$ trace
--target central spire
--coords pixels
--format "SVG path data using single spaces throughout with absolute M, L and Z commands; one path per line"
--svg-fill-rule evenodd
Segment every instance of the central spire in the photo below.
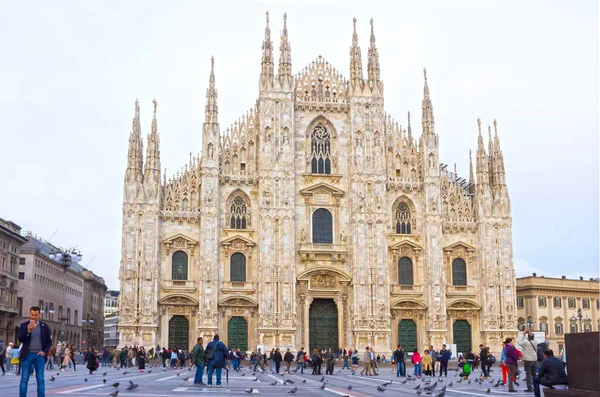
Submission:
M 434 133 L 434 123 L 433 108 L 430 96 L 427 77 L 427 73 L 425 68 L 423 69 L 424 75 L 424 87 L 422 105 L 422 116 L 423 132 Z
M 209 86 L 207 89 L 206 97 L 205 118 L 205 123 L 210 124 L 218 124 L 218 112 L 217 99 L 218 97 L 215 85 L 214 62 L 214 55 L 211 58 L 211 72 L 209 80 Z
M 283 32 L 281 37 L 280 50 L 279 66 L 278 75 L 279 82 L 283 88 L 287 84 L 290 89 L 293 85 L 293 81 L 291 69 L 291 48 L 288 37 L 287 22 L 287 15 L 288 14 L 284 13 L 284 23 Z
M 374 22 L 372 18 L 370 21 L 371 26 L 370 45 L 368 52 L 368 80 L 371 85 L 371 87 L 380 80 L 380 70 L 378 50 L 377 50 L 375 37 L 374 30 Z
M 350 51 L 350 80 L 352 85 L 356 87 L 357 86 L 362 88 L 363 82 L 362 65 L 361 56 L 361 52 L 360 48 L 358 44 L 358 38 L 356 28 L 357 21 L 355 17 L 353 20 L 353 28 L 352 45 Z
M 267 90 L 272 88 L 273 84 L 274 70 L 273 51 L 273 47 L 270 34 L 269 19 L 269 12 L 267 11 L 266 15 L 266 19 L 265 36 L 262 47 L 261 75 L 260 78 L 260 90 Z

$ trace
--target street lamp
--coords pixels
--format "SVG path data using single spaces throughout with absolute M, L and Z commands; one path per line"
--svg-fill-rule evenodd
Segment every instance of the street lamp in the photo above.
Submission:
M 533 321 L 533 319 L 531 315 L 527 316 L 527 322 L 526 322 L 523 324 L 524 326 L 529 328 L 530 332 L 531 330 L 531 329 L 537 325 L 537 323 Z
M 586 312 L 584 318 L 583 312 L 581 308 L 580 307 L 577 311 L 577 316 L 575 316 L 575 311 L 571 319 L 571 321 L 575 322 L 579 319 L 580 328 L 580 332 L 584 332 L 583 325 L 583 321 L 589 321 L 590 319 Z
M 94 347 L 95 345 L 95 338 L 93 334 L 93 329 L 91 333 L 90 332 L 90 325 L 88 324 L 94 324 L 95 321 L 92 317 L 91 320 L 89 315 L 88 315 L 86 320 L 82 319 L 81 322 L 87 324 L 85 330 L 87 331 L 86 334 L 86 338 L 88 343 L 87 346 L 90 347 Z
M 65 340 L 65 322 L 67 318 L 65 314 L 66 308 L 66 295 L 67 289 L 66 280 L 66 274 L 69 267 L 73 262 L 78 263 L 82 260 L 82 256 L 79 250 L 75 248 L 70 248 L 66 250 L 62 248 L 58 248 L 50 254 L 49 258 L 59 263 L 63 266 L 63 279 L 65 283 L 63 287 L 62 308 L 59 319 L 61 323 L 60 336 L 60 340 L 63 341 Z

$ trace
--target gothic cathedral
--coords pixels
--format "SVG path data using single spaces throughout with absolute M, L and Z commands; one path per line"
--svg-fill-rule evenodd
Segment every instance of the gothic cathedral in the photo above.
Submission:
M 483 342 L 498 352 L 503 338 L 516 334 L 515 279 L 512 261 L 511 209 L 496 122 L 485 150 L 480 120 L 475 172 L 471 161 L 468 181 L 439 162 L 439 137 L 435 131 L 433 107 L 425 73 L 420 137 L 413 136 L 410 113 L 404 129 L 384 109 L 384 91 L 372 21 L 365 79 L 355 20 L 348 80 L 320 56 L 294 76 L 285 15 L 277 74 L 267 13 L 257 104 L 224 132 L 220 130 L 213 58 L 206 100 L 201 156 L 195 157 L 170 179 L 161 174 L 156 102 L 144 160 L 139 106 L 136 100 L 124 185 L 121 265 L 120 344 L 175 347 L 189 351 L 198 336 L 210 337 L 217 332 L 229 347 L 244 350 L 280 348 L 373 348 L 388 355 L 399 342 L 408 350 L 427 345 L 456 344 L 456 352 L 465 352 Z

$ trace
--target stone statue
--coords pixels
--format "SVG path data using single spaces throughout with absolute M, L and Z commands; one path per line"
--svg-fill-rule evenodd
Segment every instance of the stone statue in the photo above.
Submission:
M 346 233 L 344 232 L 346 231 L 342 231 L 341 236 L 341 241 L 342 243 L 346 243 L 347 237 Z
M 302 228 L 300 234 L 301 232 L 301 242 L 305 242 L 306 236 L 306 234 L 304 228 Z

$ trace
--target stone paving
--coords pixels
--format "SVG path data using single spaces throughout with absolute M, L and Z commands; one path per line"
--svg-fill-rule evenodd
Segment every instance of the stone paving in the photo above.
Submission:
M 93 376 L 82 366 L 76 371 L 59 372 L 55 369 L 45 371 L 46 395 L 91 396 L 108 396 L 118 390 L 120 396 L 156 397 L 161 396 L 177 397 L 194 396 L 204 397 L 213 396 L 238 396 L 246 394 L 276 396 L 289 396 L 292 389 L 297 389 L 295 396 L 343 396 L 356 397 L 380 395 L 409 396 L 417 396 L 417 392 L 414 388 L 418 386 L 422 393 L 419 397 L 440 396 L 442 387 L 446 386 L 445 397 L 455 397 L 501 395 L 511 395 L 517 397 L 533 397 L 533 393 L 524 393 L 524 381 L 517 387 L 518 393 L 508 393 L 507 386 L 494 387 L 500 374 L 498 367 L 491 373 L 491 377 L 480 384 L 474 381 L 482 374 L 476 371 L 470 377 L 471 382 L 463 381 L 459 383 L 458 372 L 452 369 L 448 373 L 448 377 L 436 377 L 416 379 L 398 378 L 391 371 L 390 365 L 383 365 L 379 371 L 379 376 L 369 376 L 351 375 L 351 371 L 338 369 L 342 366 L 337 364 L 334 375 L 312 375 L 310 369 L 303 374 L 293 372 L 289 375 L 278 375 L 270 373 L 252 372 L 247 364 L 238 372 L 229 370 L 229 382 L 227 386 L 224 370 L 221 388 L 211 387 L 200 387 L 193 384 L 195 369 L 163 369 L 158 366 L 148 366 L 144 373 L 134 368 L 117 370 L 109 367 L 101 367 Z M 17 396 L 20 378 L 13 372 L 1 377 L 2 396 Z M 29 381 L 28 396 L 36 396 L 36 382 L 34 376 Z M 437 380 L 436 388 L 429 394 L 424 389 L 428 380 L 432 386 Z M 131 391 L 126 390 L 131 381 L 139 386 Z M 413 374 L 412 366 L 408 365 L 407 374 Z M 378 386 L 386 390 L 378 391 Z M 118 382 L 118 387 L 111 386 Z M 49 381 L 52 376 L 55 380 Z

